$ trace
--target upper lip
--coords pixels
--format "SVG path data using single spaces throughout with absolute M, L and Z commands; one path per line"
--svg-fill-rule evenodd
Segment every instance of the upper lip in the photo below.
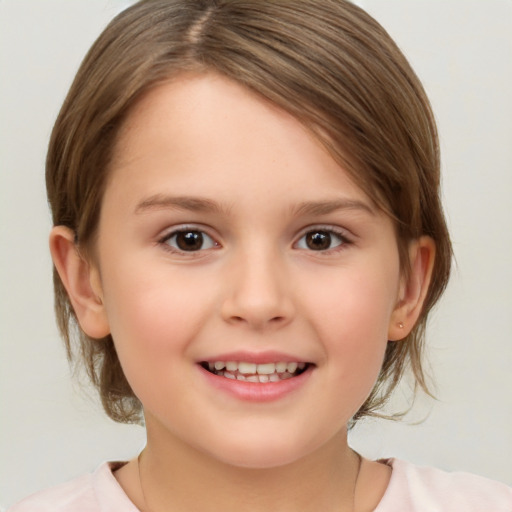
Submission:
M 273 351 L 252 352 L 244 351 L 236 351 L 234 352 L 224 353 L 209 357 L 200 360 L 200 362 L 212 362 L 221 361 L 226 362 L 230 361 L 241 362 L 246 362 L 259 364 L 283 362 L 289 363 L 293 362 L 302 363 L 300 362 L 306 363 L 311 362 L 301 357 L 281 352 Z

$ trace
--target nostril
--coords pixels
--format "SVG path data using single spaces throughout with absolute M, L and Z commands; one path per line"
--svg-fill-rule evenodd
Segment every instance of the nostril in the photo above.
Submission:
M 235 325 L 245 325 L 259 329 L 267 327 L 271 325 L 275 327 L 284 325 L 294 318 L 295 309 L 291 297 L 284 291 L 285 287 L 278 286 L 274 280 L 270 283 L 270 276 L 260 274 L 242 279 L 232 289 L 228 289 L 226 297 L 222 301 L 220 312 L 224 320 Z

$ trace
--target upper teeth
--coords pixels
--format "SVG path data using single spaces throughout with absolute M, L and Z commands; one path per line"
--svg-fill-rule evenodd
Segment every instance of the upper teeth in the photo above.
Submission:
M 288 362 L 267 363 L 259 364 L 247 362 L 223 361 L 216 361 L 214 362 L 209 362 L 208 366 L 211 371 L 215 370 L 220 371 L 225 369 L 229 372 L 238 372 L 245 375 L 270 375 L 276 373 L 283 373 L 287 372 L 293 374 L 297 369 L 301 370 L 305 368 L 306 363 L 298 362 Z

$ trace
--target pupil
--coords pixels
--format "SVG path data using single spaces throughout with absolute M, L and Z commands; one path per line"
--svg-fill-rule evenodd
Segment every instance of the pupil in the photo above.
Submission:
M 188 251 L 192 251 L 201 249 L 203 242 L 203 237 L 201 233 L 196 231 L 188 231 L 186 232 L 181 232 L 176 235 L 176 241 L 177 245 L 181 250 Z
M 306 243 L 308 247 L 313 250 L 325 250 L 330 248 L 331 242 L 331 238 L 329 233 L 320 231 L 318 232 L 314 232 L 307 234 L 306 239 Z

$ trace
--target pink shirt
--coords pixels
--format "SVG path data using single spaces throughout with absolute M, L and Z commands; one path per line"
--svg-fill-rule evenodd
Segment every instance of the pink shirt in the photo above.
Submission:
M 389 459 L 385 461 L 393 468 L 391 479 L 385 494 L 374 512 L 512 512 L 512 489 L 505 485 L 488 479 L 461 472 L 449 473 L 433 468 L 419 467 L 397 459 Z M 8 512 L 139 512 L 123 491 L 111 471 L 121 463 L 104 463 L 92 474 L 88 474 L 69 482 L 35 494 L 10 508 Z

